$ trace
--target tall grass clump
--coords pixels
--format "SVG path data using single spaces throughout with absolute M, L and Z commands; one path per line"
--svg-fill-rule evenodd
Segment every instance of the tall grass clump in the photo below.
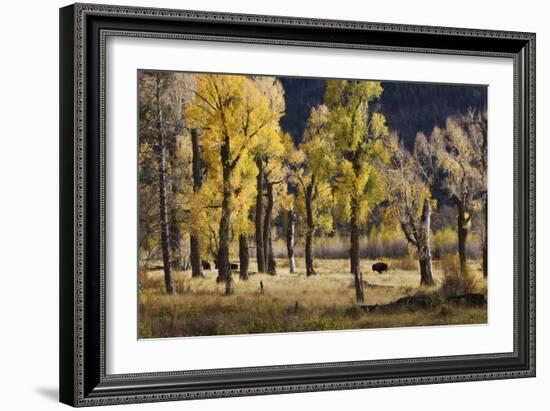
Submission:
M 444 295 L 450 297 L 459 295 L 470 294 L 475 290 L 477 281 L 475 275 L 469 270 L 461 274 L 459 258 L 457 254 L 446 254 L 441 257 L 440 263 L 443 274 L 443 280 L 441 289 Z
M 404 256 L 404 257 L 393 260 L 392 260 L 391 264 L 392 268 L 393 268 L 406 271 L 411 271 L 418 270 L 418 267 L 419 268 L 417 259 L 408 254 Z
M 155 289 L 162 288 L 163 284 L 161 278 L 157 276 L 153 276 L 146 268 L 140 267 L 139 270 L 139 286 L 141 290 L 148 289 Z

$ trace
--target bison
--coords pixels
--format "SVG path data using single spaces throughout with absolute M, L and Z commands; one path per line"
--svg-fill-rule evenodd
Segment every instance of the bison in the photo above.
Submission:
M 380 274 L 388 270 L 388 264 L 382 262 L 378 262 L 372 265 L 372 270 L 377 272 Z
M 203 270 L 208 270 L 210 271 L 211 269 L 211 265 L 208 261 L 204 260 L 201 260 L 201 265 Z

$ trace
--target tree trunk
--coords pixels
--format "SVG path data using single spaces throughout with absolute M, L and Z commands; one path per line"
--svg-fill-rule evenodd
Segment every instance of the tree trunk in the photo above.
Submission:
M 170 172 L 174 173 L 177 168 L 176 156 L 174 148 L 175 144 L 175 136 L 177 136 L 180 130 L 177 124 L 169 142 L 166 135 L 165 150 L 166 161 L 170 166 L 165 170 L 167 185 L 166 189 L 167 193 L 167 206 L 168 220 L 169 242 L 172 270 L 180 271 L 184 269 L 184 262 L 182 246 L 182 231 L 178 219 L 178 207 L 174 204 L 168 204 L 170 198 L 177 199 L 179 192 L 179 179 L 170 177 Z
M 435 284 L 432 272 L 432 259 L 430 241 L 431 210 L 429 201 L 426 197 L 424 200 L 423 209 L 420 221 L 420 235 L 418 236 L 419 242 L 418 253 L 421 279 L 420 284 L 423 285 L 431 286 Z
M 482 263 L 483 277 L 487 279 L 488 273 L 488 233 L 487 235 L 488 229 L 488 225 L 487 202 L 487 195 L 486 193 L 483 200 L 482 233 Z
M 314 229 L 315 229 L 313 213 L 312 204 L 312 200 L 313 184 L 311 184 L 307 187 L 305 195 L 306 217 L 307 228 L 306 231 L 305 252 L 306 272 L 306 276 L 316 275 L 313 264 L 313 259 L 312 250 Z
M 295 231 L 296 215 L 293 210 L 288 210 L 287 234 L 287 253 L 289 261 L 290 273 L 295 273 L 296 271 L 294 252 L 295 236 Z
M 255 213 L 255 230 L 256 250 L 257 268 L 259 273 L 263 273 L 266 271 L 264 250 L 263 233 L 263 184 L 264 176 L 263 163 L 261 159 L 257 159 L 256 164 L 258 169 L 257 182 L 256 208 Z
M 199 133 L 197 129 L 191 129 L 192 155 L 192 163 L 193 185 L 193 192 L 196 193 L 199 191 L 202 184 L 199 138 Z M 193 278 L 197 278 L 204 277 L 202 269 L 200 250 L 200 244 L 198 236 L 195 229 L 191 229 L 190 236 L 190 258 Z
M 179 271 L 183 270 L 184 265 L 181 246 L 182 233 L 181 232 L 180 226 L 177 221 L 176 207 L 167 207 L 169 218 L 169 243 L 172 269 Z M 172 191 L 172 195 L 176 195 L 174 188 Z
M 351 211 L 350 226 L 350 273 L 360 272 L 359 244 L 359 228 L 357 212 L 358 212 L 356 201 L 358 200 L 352 199 Z
M 165 180 L 164 154 L 160 154 L 161 158 L 159 161 L 158 171 L 159 177 L 159 195 L 160 217 L 161 241 L 165 283 L 167 294 L 174 294 L 174 287 L 169 244 L 169 233 L 167 219 L 166 192 Z
M 231 173 L 230 164 L 230 145 L 229 136 L 225 136 L 220 148 L 221 161 L 222 165 L 223 187 L 223 194 L 221 214 L 219 229 L 219 246 L 217 262 L 218 266 L 218 275 L 217 282 L 225 281 L 226 285 L 225 293 L 230 295 L 233 291 L 232 286 L 232 278 L 229 260 L 229 235 L 231 212 L 230 204 L 231 194 L 231 186 L 230 177 Z
M 169 243 L 172 269 L 178 271 L 182 271 L 184 266 L 181 243 L 182 245 L 182 231 L 177 217 L 178 213 L 178 210 L 175 204 L 167 205 L 169 239 Z M 169 169 L 165 171 L 166 175 L 165 180 L 171 182 L 169 185 L 170 189 L 166 188 L 167 194 L 167 202 L 168 204 L 168 198 L 177 198 L 179 190 L 179 181 L 174 178 L 170 178 L 170 174 L 169 170 L 173 171 L 177 168 L 175 155 L 174 151 L 170 149 L 171 144 L 167 143 L 165 151 L 166 161 L 170 163 Z
M 312 250 L 312 233 L 308 227 L 308 231 L 306 232 L 305 251 L 306 274 L 308 276 L 315 275 L 316 273 L 314 269 L 313 263 Z
M 351 227 L 350 240 L 351 240 L 350 255 L 350 265 L 351 271 L 354 276 L 354 281 L 356 293 L 356 300 L 358 304 L 364 304 L 364 294 L 362 276 L 360 269 L 359 244 L 359 237 L 358 208 L 357 199 L 352 196 L 351 215 L 350 223 Z
M 203 273 L 202 268 L 200 253 L 200 244 L 197 235 L 190 235 L 190 258 L 192 274 L 192 278 L 199 278 L 204 277 Z
M 487 166 L 488 154 L 488 138 L 486 117 L 484 122 L 483 117 L 479 123 L 483 138 L 482 143 L 482 153 L 481 157 L 482 161 L 482 172 L 485 178 L 483 179 L 484 183 L 483 204 L 482 213 L 483 211 L 482 220 L 482 245 L 483 249 L 482 253 L 482 265 L 483 277 L 487 279 L 488 273 L 488 201 L 487 182 L 487 174 L 488 170 Z
M 431 257 L 429 258 L 419 258 L 419 263 L 421 279 L 420 284 L 430 286 L 435 284 L 433 279 L 432 268 L 432 261 Z
M 463 274 L 467 272 L 466 244 L 468 233 L 468 221 L 466 217 L 466 212 L 461 202 L 457 203 L 457 223 L 458 245 L 459 260 L 460 264 L 460 269 Z
M 359 273 L 355 272 L 354 275 L 354 282 L 356 294 L 356 302 L 359 304 L 364 304 L 364 290 L 363 285 L 362 274 L 360 271 Z
M 272 240 L 271 235 L 268 240 L 267 247 L 267 270 L 268 274 L 272 275 L 276 275 L 277 274 L 276 267 L 276 261 L 274 257 L 273 251 Z
M 248 274 L 249 264 L 248 236 L 245 234 L 239 234 L 239 254 L 240 272 L 239 276 L 241 280 L 248 280 L 249 278 Z
M 267 203 L 265 215 L 264 219 L 263 236 L 264 254 L 267 268 L 267 272 L 271 275 L 276 275 L 276 265 L 273 253 L 272 244 L 272 214 L 274 205 L 273 190 L 273 183 L 269 182 L 266 184 L 267 194 Z
M 162 107 L 160 98 L 161 80 L 161 75 L 157 72 L 156 79 L 157 116 L 156 123 L 158 135 L 158 169 L 159 201 L 159 207 L 161 238 L 161 244 L 163 260 L 164 275 L 166 291 L 169 294 L 174 294 L 174 288 L 169 243 L 169 233 L 167 217 L 166 184 L 166 146 L 166 138 L 163 126 L 163 118 Z

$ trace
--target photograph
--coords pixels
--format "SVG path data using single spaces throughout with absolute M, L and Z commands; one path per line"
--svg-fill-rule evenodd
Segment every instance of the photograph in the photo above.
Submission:
M 488 245 L 488 120 L 488 86 L 484 84 L 462 84 L 244 74 L 170 71 L 140 68 L 137 72 L 138 262 L 138 315 L 137 334 L 139 339 L 369 329 L 379 328 L 487 324 Z
M 33 269 L 32 302 L 59 296 L 57 319 L 44 310 L 45 302 L 26 322 L 17 315 L 7 316 L 28 331 L 29 353 L 38 333 L 47 344 L 41 352 L 59 365 L 49 373 L 58 381 L 59 402 L 75 407 L 189 401 L 215 407 L 228 397 L 246 397 L 252 408 L 281 409 L 281 403 L 305 398 L 310 407 L 330 410 L 344 401 L 394 409 L 446 404 L 464 409 L 464 403 L 449 398 L 477 398 L 485 408 L 498 404 L 520 409 L 549 382 L 537 376 L 537 290 L 536 263 L 536 220 L 536 118 L 536 89 L 536 61 L 544 56 L 536 37 L 548 31 L 542 14 L 527 6 L 506 15 L 482 4 L 444 10 L 435 2 L 426 7 L 400 0 L 401 6 L 318 3 L 314 9 L 296 1 L 283 4 L 202 0 L 184 7 L 169 0 L 163 5 L 60 4 L 58 38 L 58 60 L 42 78 L 59 80 L 33 82 L 38 87 L 60 87 L 43 95 L 60 97 L 56 116 L 53 104 L 40 105 L 36 125 L 58 124 L 59 145 L 44 138 L 44 133 L 20 133 L 30 110 L 20 81 L 7 82 L 17 97 L 5 100 L 19 113 L 8 124 L 8 143 L 19 139 L 29 147 L 10 151 L 8 180 L 26 193 L 6 202 L 24 211 L 24 218 L 9 218 L 19 236 L 6 236 L 17 249 L 7 261 L 15 291 L 25 277 L 20 264 L 30 258 L 43 262 L 45 253 L 59 266 L 59 282 L 47 281 L 42 269 Z M 22 64 L 10 64 L 31 80 L 37 53 L 20 53 L 21 42 L 13 42 Z M 51 164 L 58 164 L 57 201 L 44 201 L 55 192 L 46 183 L 34 184 Z M 56 222 L 45 205 L 59 212 L 55 229 L 21 231 L 21 223 Z M 7 292 L 9 307 L 23 307 L 20 293 Z M 55 49 L 28 46 L 24 49 L 56 57 Z M 29 233 L 43 237 L 30 255 Z M 58 253 L 50 237 L 59 232 Z M 432 384 L 445 388 L 426 395 Z M 320 392 L 346 390 L 334 395 Z

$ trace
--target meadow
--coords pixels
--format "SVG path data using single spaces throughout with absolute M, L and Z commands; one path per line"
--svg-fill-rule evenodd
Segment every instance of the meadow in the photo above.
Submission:
M 372 272 L 371 267 L 375 260 L 361 260 L 361 269 L 365 286 L 365 305 L 356 305 L 353 277 L 349 272 L 349 259 L 331 259 L 315 260 L 317 275 L 306 277 L 304 259 L 297 258 L 297 273 L 290 273 L 287 259 L 277 259 L 277 275 L 253 274 L 248 281 L 240 281 L 238 275 L 234 275 L 234 294 L 224 296 L 224 284 L 216 284 L 216 270 L 204 270 L 204 278 L 191 278 L 191 271 L 174 271 L 175 295 L 167 295 L 164 289 L 163 269 L 140 271 L 139 318 L 138 332 L 139 338 L 183 337 L 196 336 L 357 329 L 464 324 L 482 324 L 487 322 L 487 310 L 485 305 L 462 303 L 456 299 L 448 298 L 442 287 L 445 281 L 443 269 L 439 260 L 433 262 L 435 285 L 431 287 L 420 286 L 417 262 L 411 258 L 403 258 L 384 261 L 389 263 L 389 270 L 382 274 Z M 482 274 L 480 260 L 469 261 L 469 271 L 473 280 L 471 293 L 487 295 L 487 283 Z M 251 267 L 256 267 L 255 259 L 250 259 Z M 417 304 L 424 301 L 427 296 L 430 303 Z

